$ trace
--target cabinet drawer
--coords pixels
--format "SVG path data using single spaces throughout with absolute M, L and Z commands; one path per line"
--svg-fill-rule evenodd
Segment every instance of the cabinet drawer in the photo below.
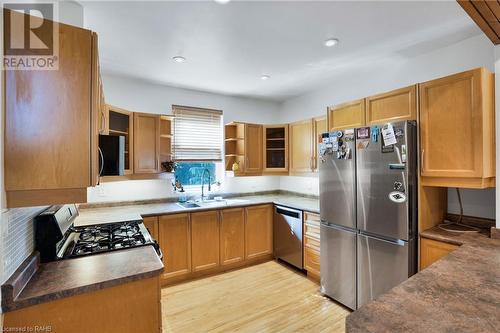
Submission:
M 319 240 L 320 238 L 320 226 L 318 225 L 313 225 L 309 223 L 305 223 L 304 226 L 304 235 L 308 237 L 315 238 Z
M 320 215 L 315 213 L 308 212 L 304 212 L 304 221 L 311 224 L 317 224 L 319 228 L 320 222 Z
M 315 275 L 319 276 L 320 274 L 320 252 L 307 247 L 306 246 L 304 253 L 304 266 L 307 271 L 314 274 Z
M 304 243 L 305 247 L 310 248 L 314 250 L 319 252 L 320 250 L 320 242 L 319 238 L 311 237 L 310 237 L 306 235 L 304 238 Z

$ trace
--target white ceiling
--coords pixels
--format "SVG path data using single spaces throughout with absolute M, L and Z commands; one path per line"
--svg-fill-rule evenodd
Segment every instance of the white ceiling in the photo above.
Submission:
M 374 66 L 377 62 L 405 59 L 448 45 L 481 33 L 456 2 L 452 1 L 389 1 L 385 2 L 333 1 L 233 1 L 223 6 L 212 1 L 100 2 L 83 2 L 86 26 L 98 33 L 102 71 L 169 85 L 232 95 L 256 97 L 280 101 L 313 90 L 337 75 L 368 66 Z M 323 41 L 330 37 L 340 38 L 340 44 L 331 48 L 323 47 Z M 180 54 L 188 59 L 185 63 L 175 63 L 171 58 Z M 265 82 L 260 79 L 263 73 L 272 77 Z

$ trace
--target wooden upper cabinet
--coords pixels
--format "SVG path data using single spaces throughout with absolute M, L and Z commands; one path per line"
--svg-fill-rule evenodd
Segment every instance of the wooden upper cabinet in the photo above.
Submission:
M 257 175 L 262 173 L 263 166 L 262 135 L 263 126 L 256 124 L 245 124 L 245 167 L 244 165 L 245 174 Z
M 495 177 L 494 88 L 493 74 L 489 73 L 486 69 L 481 68 L 422 83 L 419 87 L 420 97 L 421 165 L 422 185 L 437 186 L 475 188 L 482 188 L 494 186 Z
M 263 146 L 264 172 L 271 173 L 282 173 L 280 172 L 288 173 L 288 125 L 265 125 L 263 128 Z
M 321 141 L 321 134 L 328 131 L 327 120 L 327 116 L 322 116 L 324 117 L 319 117 L 313 118 L 313 130 L 314 134 L 313 141 L 313 171 L 317 171 L 319 166 L 318 161 L 318 145 Z
M 160 171 L 159 155 L 160 135 L 159 137 L 160 127 L 160 116 L 152 114 L 138 113 L 135 112 L 133 121 L 134 135 L 133 144 L 134 153 L 133 157 L 134 163 L 133 167 L 136 174 L 145 173 L 156 173 Z
M 372 96 L 366 98 L 366 126 L 372 125 L 407 120 L 416 120 L 417 114 L 416 85 L 411 86 Z
M 94 110 L 92 80 L 96 72 L 92 70 L 93 63 L 93 37 L 91 31 L 63 24 L 53 23 L 58 25 L 59 39 L 58 70 L 5 70 L 5 144 L 5 173 L 4 180 L 8 207 L 14 207 L 87 202 L 87 187 L 96 184 L 97 153 L 93 149 L 96 145 L 97 133 L 92 130 L 96 127 Z M 13 38 L 24 38 L 24 36 L 13 36 Z
M 335 130 L 347 129 L 361 127 L 365 126 L 365 99 L 358 100 L 331 107 L 328 108 L 328 127 L 330 131 Z
M 314 154 L 313 141 L 313 123 L 312 119 L 296 122 L 289 125 L 290 137 L 290 154 L 289 152 L 290 173 L 297 173 L 312 172 L 313 168 L 313 158 Z
M 193 272 L 200 271 L 218 267 L 220 262 L 219 253 L 219 211 L 205 211 L 205 212 L 191 213 L 191 233 L 192 255 L 192 268 Z
M 191 272 L 191 232 L 189 216 L 188 214 L 175 214 L 171 215 L 160 216 L 158 220 L 158 242 L 163 254 L 163 260 L 165 267 L 162 276 L 165 279 L 169 279 L 181 276 L 185 276 Z
M 233 209 L 225 209 L 220 211 L 221 222 L 220 225 L 220 261 L 223 266 L 243 261 L 245 258 L 245 219 L 244 208 L 235 208 Z
M 253 206 L 245 208 L 246 217 L 245 218 L 245 259 L 253 259 L 269 255 L 273 253 L 273 205 L 260 205 L 258 206 Z

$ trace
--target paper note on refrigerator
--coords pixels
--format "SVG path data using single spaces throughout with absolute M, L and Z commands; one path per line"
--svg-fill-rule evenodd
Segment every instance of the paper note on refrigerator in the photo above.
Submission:
M 398 143 L 397 142 L 395 135 L 393 126 L 391 124 L 387 124 L 383 126 L 381 131 L 383 139 L 385 146 L 386 146 Z

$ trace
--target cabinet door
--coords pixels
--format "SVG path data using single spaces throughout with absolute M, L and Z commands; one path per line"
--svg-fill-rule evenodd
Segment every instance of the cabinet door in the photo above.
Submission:
M 250 124 L 245 124 L 245 174 L 261 174 L 263 166 L 262 159 L 263 161 L 262 144 L 262 125 Z
M 91 168 L 95 166 L 91 158 L 92 145 L 91 138 L 93 119 L 91 102 L 92 72 L 92 35 L 91 31 L 63 24 L 54 23 L 59 29 L 58 70 L 5 70 L 5 131 L 4 135 L 5 163 L 5 188 L 7 192 L 7 203 L 9 207 L 20 206 L 30 206 L 61 203 L 86 202 L 86 188 L 93 185 L 92 172 Z M 12 36 L 12 38 L 23 38 L 23 36 Z
M 436 261 L 443 257 L 447 255 L 454 250 L 459 247 L 456 245 L 447 243 L 433 240 L 424 238 L 421 238 L 420 245 L 421 248 L 420 253 L 420 270 L 424 269 L 429 266 Z
M 421 162 L 421 175 L 428 177 L 455 177 L 466 178 L 482 176 L 483 141 L 483 116 L 482 93 L 483 95 L 481 80 L 481 69 L 477 69 L 422 83 L 419 87 L 420 95 Z
M 154 240 L 158 240 L 158 234 L 159 236 L 158 227 L 158 217 L 146 217 L 142 219 L 145 226 L 148 230 L 151 236 Z
M 362 99 L 331 107 L 328 108 L 328 126 L 330 131 L 333 130 L 347 129 L 361 127 L 365 125 L 365 101 L 366 100 Z
M 246 215 L 245 238 L 245 259 L 252 259 L 271 254 L 273 251 L 272 236 L 273 205 L 261 205 L 259 206 L 254 206 L 245 208 Z
M 91 186 L 97 186 L 99 175 L 99 157 L 98 148 L 99 139 L 101 120 L 101 88 L 98 53 L 98 37 L 96 33 L 92 33 L 92 56 L 91 60 L 92 70 L 92 81 L 91 92 L 92 96 L 91 111 L 91 154 L 90 153 L 91 161 Z
M 366 125 L 369 125 L 406 120 L 415 120 L 417 116 L 416 113 L 417 104 L 416 97 L 416 85 L 406 87 L 389 92 L 372 96 L 366 98 Z
M 226 265 L 236 263 L 244 260 L 245 254 L 245 241 L 244 220 L 245 222 L 244 208 L 237 208 L 233 209 L 227 209 L 221 210 L 220 239 L 220 258 L 221 265 Z
M 290 135 L 290 172 L 295 173 L 312 172 L 313 166 L 313 123 L 311 119 L 303 121 L 296 122 L 289 125 Z
M 157 115 L 138 113 L 134 113 L 134 136 L 133 140 L 134 144 L 134 173 L 157 173 L 159 170 L 159 123 L 160 117 Z
M 163 261 L 165 266 L 162 277 L 166 279 L 183 275 L 185 275 L 191 272 L 191 240 L 189 214 L 173 214 L 173 215 L 159 216 L 158 227 L 159 232 L 158 241 L 163 254 Z
M 219 266 L 219 217 L 218 211 L 205 211 L 207 212 L 191 213 L 191 219 L 192 231 L 191 235 L 192 253 L 192 262 L 193 272 L 214 268 Z
M 313 171 L 318 171 L 318 145 L 321 141 L 321 134 L 328 131 L 327 127 L 327 118 L 328 117 L 325 116 L 321 117 L 313 118 L 313 128 L 314 132 L 313 145 Z

